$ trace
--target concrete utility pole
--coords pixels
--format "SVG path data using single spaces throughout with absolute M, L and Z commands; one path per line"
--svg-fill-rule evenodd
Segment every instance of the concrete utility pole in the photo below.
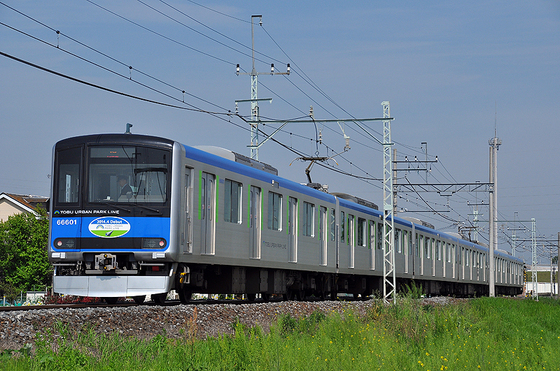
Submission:
M 532 285 L 533 289 L 532 298 L 538 300 L 538 281 L 537 268 L 538 262 L 537 253 L 536 224 L 535 218 L 531 218 L 532 224 L 531 236 L 532 244 L 532 270 L 531 268 L 532 274 Z
M 252 15 L 251 20 L 252 55 L 252 72 L 247 74 L 251 76 L 251 99 L 247 100 L 236 100 L 236 105 L 240 102 L 244 102 L 251 101 L 251 132 L 250 157 L 253 159 L 258 160 L 259 129 L 258 130 L 259 120 L 259 112 L 258 101 L 261 100 L 272 101 L 272 98 L 258 99 L 258 75 L 290 75 L 290 64 L 287 64 L 287 72 L 275 72 L 274 64 L 271 64 L 271 72 L 257 72 L 255 68 L 254 32 L 254 25 L 253 18 L 259 18 L 259 25 L 262 25 L 262 15 Z M 236 74 L 240 76 L 240 66 L 238 63 L 237 66 Z
M 489 297 L 495 297 L 495 280 L 496 276 L 495 267 L 494 252 L 497 248 L 498 237 L 497 216 L 497 152 L 502 141 L 497 137 L 495 132 L 495 137 L 489 140 L 490 150 L 490 161 L 489 181 L 492 185 L 492 188 L 489 193 L 489 211 L 490 215 L 489 222 L 490 239 L 489 258 L 489 268 L 490 272 L 489 277 Z

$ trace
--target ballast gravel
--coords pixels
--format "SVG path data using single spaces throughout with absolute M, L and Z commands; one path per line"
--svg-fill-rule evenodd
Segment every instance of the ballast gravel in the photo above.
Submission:
M 335 312 L 342 314 L 349 311 L 357 315 L 364 315 L 371 306 L 375 305 L 375 300 L 367 301 L 285 301 L 279 302 L 231 304 L 227 303 L 212 304 L 200 303 L 164 306 L 150 305 L 115 307 L 64 308 L 0 312 L 0 351 L 7 349 L 17 350 L 23 347 L 33 347 L 38 334 L 44 334 L 50 331 L 55 337 L 57 333 L 57 324 L 65 325 L 71 331 L 78 331 L 84 329 L 92 329 L 99 334 L 110 334 L 116 332 L 126 337 L 136 337 L 140 339 L 149 339 L 159 334 L 171 338 L 196 337 L 202 339 L 209 337 L 217 337 L 234 332 L 234 324 L 238 323 L 251 327 L 257 325 L 267 332 L 280 315 L 287 314 L 297 318 L 309 315 L 316 311 L 327 314 Z M 442 297 L 422 300 L 424 304 L 446 304 L 455 299 Z

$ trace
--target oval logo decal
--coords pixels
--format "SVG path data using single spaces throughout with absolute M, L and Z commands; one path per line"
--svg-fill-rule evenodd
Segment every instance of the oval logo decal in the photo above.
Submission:
M 93 220 L 89 225 L 89 231 L 94 235 L 98 237 L 107 238 L 114 238 L 122 236 L 126 234 L 130 229 L 130 223 L 126 220 L 122 218 L 116 217 L 103 217 Z

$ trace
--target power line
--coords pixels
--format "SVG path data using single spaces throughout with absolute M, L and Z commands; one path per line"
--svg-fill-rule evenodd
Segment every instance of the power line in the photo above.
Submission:
M 129 64 L 127 64 L 111 56 L 76 39 L 59 31 L 48 25 L 5 4 L 0 2 L 3 5 L 11 9 L 21 15 L 43 26 L 59 35 L 61 35 L 74 42 L 123 66 L 127 67 L 130 72 L 135 71 L 149 78 L 175 90 L 199 100 L 203 102 L 221 109 L 227 112 L 227 109 L 207 100 L 185 91 L 162 80 L 144 72 L 134 68 Z M 136 80 L 132 79 L 131 75 L 128 77 L 122 74 L 87 59 L 60 47 L 60 45 L 55 45 L 47 41 L 34 36 L 30 34 L 1 22 L 0 24 L 15 31 L 42 43 L 62 51 L 77 58 L 121 77 L 134 82 L 142 86 L 176 100 L 180 102 L 180 100 L 156 89 L 143 84 Z M 183 101 L 184 104 L 189 104 Z
M 196 33 L 208 39 L 221 45 L 245 56 L 251 57 L 251 55 L 234 48 L 201 32 L 172 17 L 168 15 L 148 4 L 141 0 L 137 0 L 137 1 L 150 9 L 167 18 Z M 207 26 L 190 16 L 176 8 L 161 0 L 160 1 L 172 9 L 176 11 L 194 21 L 206 27 Z M 208 28 L 226 38 L 231 41 L 235 42 L 244 47 L 246 46 L 227 36 L 209 27 Z
M 221 58 L 205 52 L 176 40 L 151 29 L 125 17 L 102 6 L 90 0 L 85 0 L 88 2 L 113 15 L 134 25 L 141 28 L 162 38 L 193 51 L 227 64 L 232 65 L 233 63 Z
M 134 69 L 130 66 L 123 63 L 113 58 L 106 54 L 102 53 L 97 50 L 86 45 L 70 37 L 55 30 L 54 28 L 43 25 L 48 28 L 52 31 L 57 32 L 57 36 L 61 34 L 69 39 L 102 55 L 124 66 L 128 66 L 131 71 L 133 70 L 138 72 L 157 81 L 170 87 L 178 90 L 185 94 L 186 92 L 152 76 L 144 73 L 138 70 Z M 142 28 L 154 33 L 159 36 L 177 43 L 180 45 L 185 46 L 185 45 L 165 36 L 165 35 L 152 30 L 117 14 L 107 9 L 100 6 L 89 0 L 87 1 L 101 8 L 118 17 L 134 24 Z M 332 103 L 341 108 L 341 107 L 323 92 L 306 74 L 302 71 L 304 75 L 299 74 L 297 75 L 313 87 Z M 101 88 L 107 91 L 119 94 L 130 97 L 136 99 L 144 100 L 144 101 L 158 104 L 162 102 L 159 102 L 135 96 L 99 86 L 84 81 L 81 83 L 86 83 L 93 87 Z M 121 77 L 126 78 L 126 76 L 122 74 L 118 73 L 100 65 L 78 56 L 63 49 L 60 49 L 74 56 L 106 70 L 116 74 Z M 151 87 L 145 84 L 142 84 L 131 78 L 127 78 L 147 88 L 158 92 L 170 97 L 172 97 Z M 341 156 L 345 161 L 347 161 L 350 165 L 367 174 L 368 173 L 352 162 Z M 195 111 L 204 112 L 212 114 L 228 114 L 226 113 L 221 113 L 206 111 L 199 108 L 189 109 Z M 358 179 L 358 176 L 352 174 L 347 172 L 341 171 L 334 169 L 336 171 L 342 174 L 352 176 Z M 214 104 L 212 102 L 206 101 L 201 98 L 194 96 L 195 98 L 200 99 L 208 104 L 216 105 L 215 106 L 225 110 L 224 108 Z M 185 107 L 176 106 L 169 104 L 163 104 L 172 107 L 184 109 Z M 365 144 L 355 141 L 355 142 L 370 148 L 374 149 L 374 148 Z M 216 58 L 220 60 L 229 64 L 234 64 L 217 57 Z M 376 180 L 375 178 L 367 177 L 361 177 L 369 180 Z M 304 93 L 296 84 L 292 85 Z M 202 54 L 212 57 L 215 57 L 203 52 Z M 283 52 L 283 50 L 274 39 L 274 41 Z M 328 165 L 324 166 L 332 169 L 332 166 Z M 183 103 L 195 107 L 195 106 L 189 104 L 183 101 Z M 286 103 L 290 103 L 288 101 L 282 98 Z M 53 44 L 47 43 L 51 46 L 55 46 Z M 73 81 L 80 81 L 78 78 Z M 198 50 L 189 47 L 189 49 Z M 312 99 L 309 95 L 305 95 Z M 70 76 L 65 77 L 70 79 Z M 356 130 L 351 127 L 351 130 Z M 64 76 L 62 73 L 60 76 Z M 163 3 L 167 5 L 164 1 Z M 292 105 L 294 108 L 296 107 Z
M 95 84 L 46 68 L 30 62 L 0 51 L 0 55 L 4 56 L 11 59 L 51 74 L 76 82 L 98 89 L 119 95 L 138 100 L 163 106 L 190 111 L 210 114 L 213 115 L 226 115 L 231 116 L 231 113 L 226 113 L 214 112 L 170 104 L 149 99 L 129 94 Z

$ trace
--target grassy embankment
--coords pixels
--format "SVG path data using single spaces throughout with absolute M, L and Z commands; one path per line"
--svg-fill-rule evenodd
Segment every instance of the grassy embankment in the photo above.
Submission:
M 384 306 L 378 302 L 373 303 L 366 317 L 358 318 L 348 310 L 341 315 L 334 313 L 327 315 L 316 313 L 307 318 L 297 320 L 288 316 L 281 317 L 270 333 L 265 334 L 258 328 L 247 328 L 240 324 L 235 324 L 235 335 L 197 341 L 195 319 L 188 322 L 182 339 L 170 339 L 160 335 L 150 340 L 126 338 L 116 333 L 108 336 L 98 335 L 86 328 L 74 334 L 64 328 L 56 329 L 56 333 L 45 333 L 37 343 L 35 353 L 21 350 L 12 355 L 7 352 L 0 357 L 0 369 L 5 370 L 243 370 L 455 370 L 525 370 L 560 369 L 560 302 L 552 300 L 533 301 L 498 298 L 481 298 L 446 306 L 421 306 L 416 299 L 403 298 L 398 305 Z

